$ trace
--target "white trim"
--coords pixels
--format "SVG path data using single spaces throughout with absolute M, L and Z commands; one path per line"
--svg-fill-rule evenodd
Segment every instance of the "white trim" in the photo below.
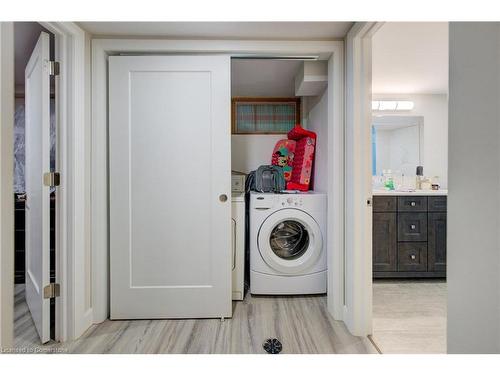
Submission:
M 345 302 L 345 323 L 352 334 L 360 336 L 365 336 L 372 333 L 372 207 L 367 202 L 372 200 L 371 145 L 371 119 L 372 115 L 371 104 L 371 66 L 372 62 L 371 53 L 371 37 L 382 24 L 374 22 L 364 22 L 355 24 L 348 33 L 346 40 L 346 84 L 345 161 L 345 186 L 346 190 L 345 201 Z
M 344 253 L 345 249 L 344 238 L 344 208 L 344 129 L 345 125 L 344 120 L 344 47 L 342 46 L 328 62 L 328 103 L 328 164 L 329 168 L 328 187 L 328 203 L 327 220 L 330 231 L 327 240 L 328 255 L 327 259 L 328 265 L 328 286 L 327 303 L 328 309 L 335 320 L 344 320 L 344 289 L 345 281 L 344 266 L 345 258 Z
M 107 60 L 109 55 L 124 53 L 205 53 L 294 55 L 318 54 L 323 59 L 329 59 L 329 87 L 328 91 L 329 109 L 328 113 L 329 145 L 328 164 L 330 169 L 328 192 L 329 199 L 328 208 L 328 215 L 330 234 L 328 241 L 329 275 L 328 284 L 329 289 L 328 308 L 335 319 L 342 319 L 342 303 L 341 292 L 343 288 L 343 245 L 342 241 L 343 225 L 343 170 L 342 166 L 343 136 L 343 82 L 344 78 L 343 65 L 343 41 L 249 41 L 227 40 L 147 40 L 125 39 L 93 39 L 92 44 L 92 169 L 91 207 L 92 259 L 92 299 L 94 323 L 103 322 L 109 316 L 109 280 L 108 197 L 107 122 Z
M 86 128 L 88 105 L 86 86 L 86 38 L 86 32 L 72 22 L 41 22 L 42 26 L 55 34 L 56 44 L 56 58 L 60 63 L 60 74 L 56 81 L 57 141 L 56 169 L 61 173 L 61 186 L 57 188 L 56 200 L 56 278 L 61 287 L 61 295 L 56 300 L 56 339 L 60 341 L 72 340 L 80 336 L 92 323 L 92 311 L 88 296 L 89 292 L 90 254 L 85 206 L 88 202 L 86 192 L 89 182 L 86 173 L 86 143 L 89 139 L 86 135 Z
M 0 22 L 0 156 L 0 277 L 0 348 L 8 348 L 13 346 L 14 298 L 14 223 L 13 217 L 14 209 L 13 178 L 13 139 L 14 117 L 14 31 L 12 22 Z

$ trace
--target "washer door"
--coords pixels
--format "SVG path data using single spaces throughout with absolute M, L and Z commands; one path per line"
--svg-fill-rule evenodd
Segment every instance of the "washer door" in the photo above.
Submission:
M 322 250 L 322 235 L 319 226 L 313 218 L 303 211 L 295 209 L 284 209 L 276 212 L 269 216 L 263 223 L 259 231 L 258 240 L 258 245 L 261 256 L 268 265 L 279 272 L 290 274 L 294 274 L 305 271 L 312 266 L 316 262 L 320 255 Z

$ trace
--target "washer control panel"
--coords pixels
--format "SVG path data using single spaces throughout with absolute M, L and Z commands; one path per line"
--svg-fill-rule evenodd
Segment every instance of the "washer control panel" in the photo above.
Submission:
M 302 196 L 298 195 L 290 195 L 288 196 L 282 197 L 281 202 L 281 206 L 284 207 L 299 207 L 303 206 Z

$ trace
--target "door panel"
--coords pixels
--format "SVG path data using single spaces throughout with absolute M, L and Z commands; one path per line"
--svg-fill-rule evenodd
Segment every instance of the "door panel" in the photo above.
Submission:
M 228 56 L 117 56 L 110 58 L 109 102 L 110 106 L 110 233 L 111 261 L 111 319 L 153 318 L 198 318 L 231 316 L 231 200 L 218 199 L 220 194 L 230 195 L 230 60 Z
M 48 67 L 49 57 L 49 35 L 42 32 L 30 58 L 25 71 L 25 150 L 26 226 L 25 230 L 26 236 L 26 300 L 38 333 L 43 344 L 50 340 L 50 300 L 43 297 L 43 288 L 50 283 L 49 260 L 50 236 L 50 188 L 43 185 L 43 174 L 50 171 L 50 79 Z

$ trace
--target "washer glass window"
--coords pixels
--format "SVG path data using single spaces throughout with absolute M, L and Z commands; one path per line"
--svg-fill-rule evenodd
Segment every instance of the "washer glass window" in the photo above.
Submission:
M 281 258 L 286 259 L 296 259 L 303 255 L 307 250 L 309 246 L 309 235 L 307 230 L 304 225 L 297 221 L 291 220 L 285 220 L 276 225 L 271 232 L 270 239 L 270 247 L 275 254 Z

